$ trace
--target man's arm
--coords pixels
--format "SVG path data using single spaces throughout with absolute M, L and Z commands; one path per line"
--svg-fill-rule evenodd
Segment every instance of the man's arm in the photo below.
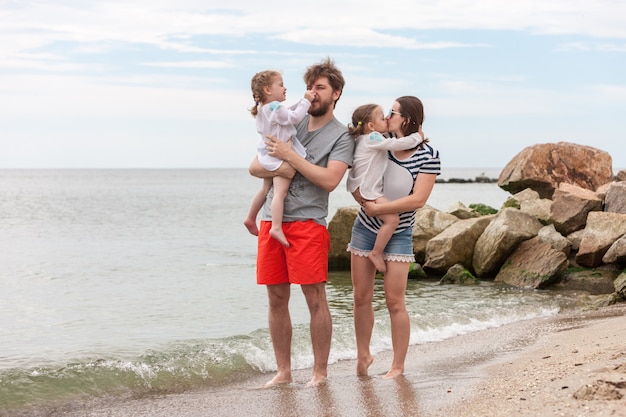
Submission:
M 295 176 L 296 170 L 287 163 L 281 164 L 279 168 L 274 171 L 269 171 L 263 168 L 260 163 L 256 156 L 251 163 L 249 167 L 249 174 L 258 178 L 271 178 L 276 176 L 280 176 L 286 178 L 292 178 Z
M 342 161 L 334 160 L 329 161 L 327 167 L 318 166 L 308 161 L 303 157 L 296 153 L 292 148 L 292 141 L 282 142 L 274 136 L 268 136 L 266 142 L 268 146 L 268 154 L 283 160 L 294 169 L 314 184 L 326 191 L 330 192 L 334 190 L 340 182 L 348 168 L 348 165 Z

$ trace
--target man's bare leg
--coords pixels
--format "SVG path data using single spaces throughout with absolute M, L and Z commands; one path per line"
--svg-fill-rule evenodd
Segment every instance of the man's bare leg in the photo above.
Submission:
M 367 376 L 369 368 L 373 362 L 374 358 L 370 351 L 370 343 L 374 325 L 374 313 L 372 301 L 373 301 L 375 273 L 373 264 L 367 258 L 351 254 L 351 272 L 353 289 L 354 305 L 354 322 L 357 350 L 357 376 Z
M 287 384 L 292 382 L 291 365 L 291 353 L 292 325 L 289 312 L 290 284 L 267 285 L 268 298 L 269 304 L 269 328 L 277 365 L 277 373 L 272 380 L 268 381 L 264 386 L 266 388 L 281 384 Z
M 310 314 L 310 331 L 314 358 L 314 362 L 312 379 L 307 383 L 307 387 L 315 387 L 327 381 L 327 373 L 328 361 L 332 336 L 332 321 L 326 297 L 325 283 L 302 285 L 301 287 L 306 299 Z

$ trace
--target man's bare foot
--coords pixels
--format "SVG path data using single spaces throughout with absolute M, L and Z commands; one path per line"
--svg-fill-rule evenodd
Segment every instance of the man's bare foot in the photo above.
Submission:
M 357 376 L 367 376 L 369 367 L 370 367 L 374 360 L 374 358 L 371 354 L 367 359 L 362 361 L 359 358 L 357 361 Z
M 255 221 L 250 219 L 245 219 L 244 222 L 244 226 L 246 227 L 250 234 L 255 235 L 253 236 L 258 236 L 259 232 L 258 228 Z
M 271 380 L 264 384 L 263 388 L 271 388 L 276 386 L 290 384 L 292 381 L 291 375 L 283 375 L 279 373 Z
M 283 246 L 288 247 L 290 246 L 281 228 L 277 230 L 273 228 L 271 228 L 269 233 L 271 237 L 279 241 Z
M 383 376 L 383 379 L 393 379 L 403 375 L 403 369 L 390 369 L 387 374 Z
M 306 384 L 306 388 L 316 387 L 321 385 L 327 382 L 327 377 L 325 376 L 313 376 L 313 378 Z
M 370 252 L 368 256 L 370 260 L 374 265 L 379 272 L 385 273 L 386 271 L 386 264 L 383 258 L 382 254 L 374 253 L 375 252 Z

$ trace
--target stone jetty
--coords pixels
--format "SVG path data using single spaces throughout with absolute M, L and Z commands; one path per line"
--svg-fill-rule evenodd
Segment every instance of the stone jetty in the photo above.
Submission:
M 480 280 L 492 280 L 520 288 L 535 289 L 554 288 L 585 291 L 591 294 L 602 295 L 600 305 L 607 305 L 626 300 L 626 171 L 621 171 L 613 176 L 611 155 L 591 147 L 565 142 L 532 145 L 521 151 L 503 169 L 497 181 L 499 187 L 512 194 L 501 207 L 490 211 L 456 202 L 445 211 L 426 206 L 417 211 L 413 234 L 413 244 L 417 265 L 412 275 L 439 280 L 443 283 L 476 283 Z M 346 250 L 358 206 L 340 208 L 328 225 L 331 238 L 330 269 L 349 270 L 350 255 Z

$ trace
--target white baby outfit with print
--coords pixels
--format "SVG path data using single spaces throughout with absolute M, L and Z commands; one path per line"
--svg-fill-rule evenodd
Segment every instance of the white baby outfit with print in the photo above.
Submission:
M 386 138 L 378 132 L 373 132 L 369 134 L 363 135 L 356 138 L 356 144 L 354 156 L 354 161 L 347 180 L 347 189 L 351 194 L 359 188 L 361 196 L 367 200 L 375 200 L 383 195 L 383 174 L 386 168 L 388 159 L 388 151 L 400 151 L 414 148 L 424 141 L 418 132 L 401 138 Z
M 273 171 L 279 168 L 283 160 L 268 155 L 265 142 L 267 135 L 273 135 L 283 142 L 287 142 L 291 138 L 293 138 L 293 149 L 300 155 L 306 157 L 306 150 L 296 137 L 296 130 L 295 125 L 305 117 L 311 105 L 309 100 L 302 98 L 299 102 L 289 107 L 281 105 L 276 101 L 266 104 L 261 107 L 256 119 L 256 124 L 257 130 L 261 137 L 257 149 L 259 161 L 265 170 Z

